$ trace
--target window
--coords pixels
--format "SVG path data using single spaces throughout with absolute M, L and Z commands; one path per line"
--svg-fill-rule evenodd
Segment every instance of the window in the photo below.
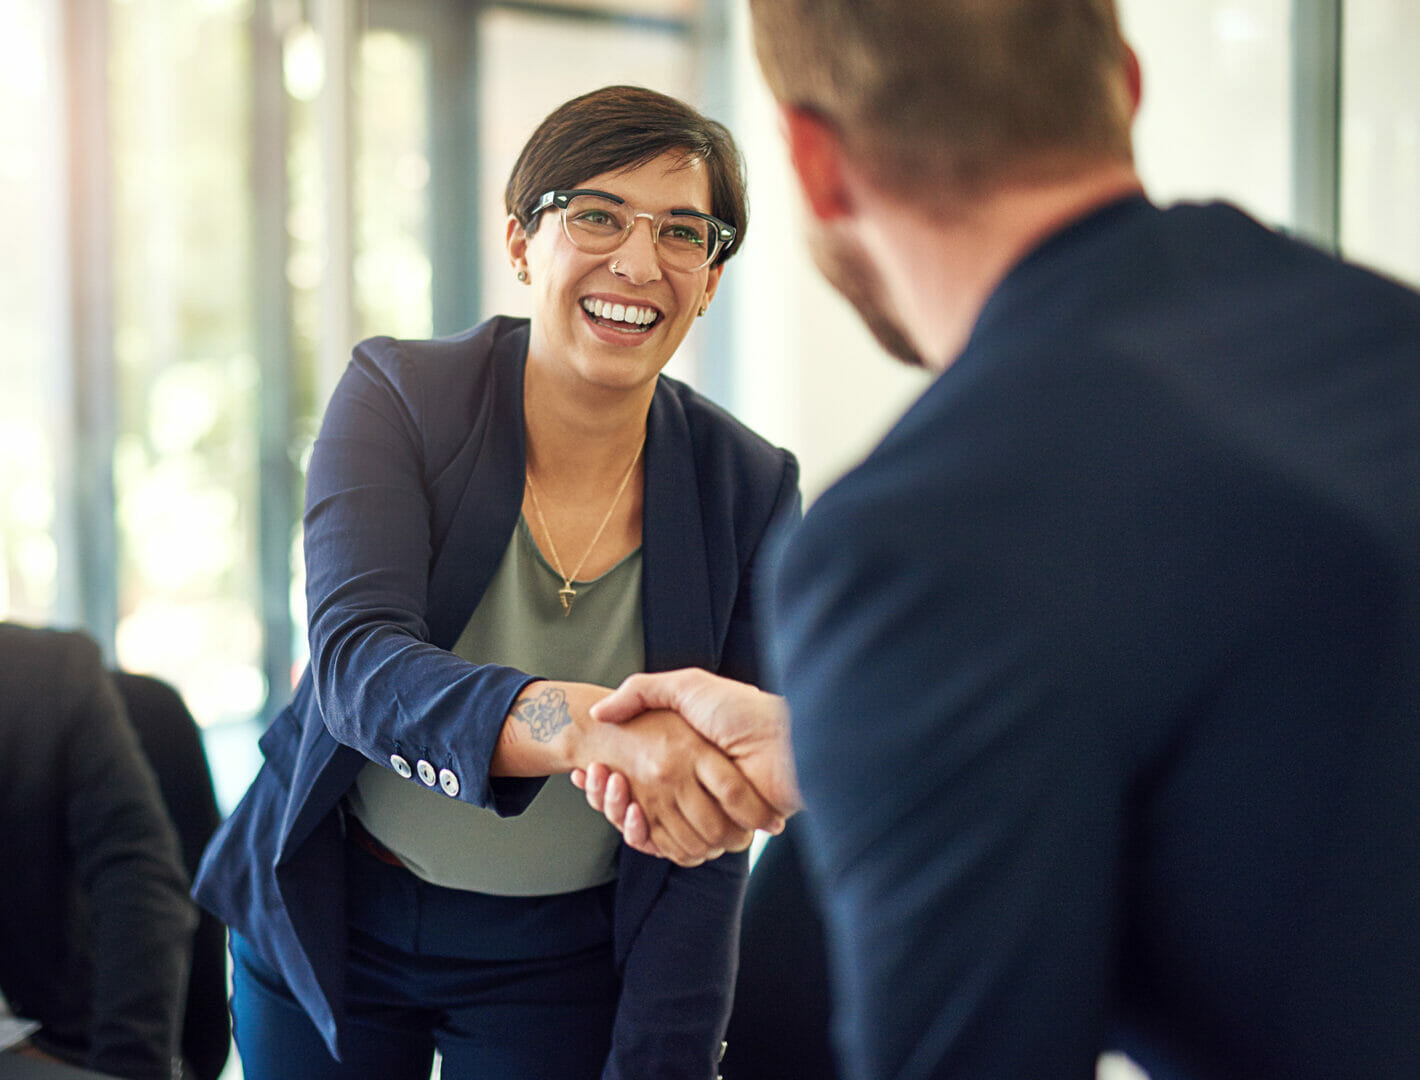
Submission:
M 1340 162 L 1341 174 L 1341 246 L 1347 255 L 1414 284 L 1420 284 L 1420 142 L 1420 68 L 1412 61 L 1420 34 L 1420 9 L 1410 0 L 1368 0 L 1343 4 L 1343 71 Z

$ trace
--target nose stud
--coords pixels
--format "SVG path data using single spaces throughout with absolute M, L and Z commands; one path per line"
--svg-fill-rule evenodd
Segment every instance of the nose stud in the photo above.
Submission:
M 619 266 L 619 260 L 613 260 L 610 266 L 610 272 L 614 275 L 620 275 Z

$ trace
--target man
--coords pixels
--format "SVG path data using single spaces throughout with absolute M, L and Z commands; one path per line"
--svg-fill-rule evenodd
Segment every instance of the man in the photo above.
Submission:
M 15 1015 L 40 1022 L 40 1028 L 18 1052 L 67 1061 L 130 1080 L 166 1080 L 179 1074 L 179 1046 L 191 935 L 197 919 L 179 861 L 177 839 L 154 778 L 94 643 L 80 633 L 40 630 L 0 622 L 0 822 L 9 870 L 0 880 L 0 992 Z
M 942 374 L 865 461 L 816 502 L 786 552 L 773 592 L 774 659 L 790 709 L 813 873 L 825 901 L 840 1061 L 850 1079 L 1091 1077 L 1101 1049 L 1122 1046 L 1154 1077 L 1288 1078 L 1420 1076 L 1420 336 L 1420 296 L 1275 234 L 1224 205 L 1155 208 L 1141 195 L 1128 140 L 1140 79 L 1109 0 L 750 0 L 758 53 L 780 109 L 819 264 L 898 355 L 916 356 Z M 778 707 L 695 672 L 639 681 L 603 705 L 604 716 L 679 701 L 710 732 L 771 757 Z M 627 792 L 595 775 L 594 794 L 625 821 Z

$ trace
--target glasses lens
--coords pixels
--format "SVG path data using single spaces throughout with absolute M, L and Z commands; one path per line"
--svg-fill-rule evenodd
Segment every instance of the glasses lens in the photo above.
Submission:
M 569 200 L 563 215 L 564 230 L 571 241 L 579 250 L 595 254 L 607 254 L 617 249 L 625 240 L 637 216 L 625 205 L 597 195 L 577 195 Z M 661 263 L 669 268 L 682 271 L 695 271 L 707 265 L 720 249 L 720 235 L 715 225 L 704 218 L 688 214 L 668 214 L 659 219 L 656 246 Z
M 714 255 L 718 244 L 718 233 L 712 223 L 702 218 L 689 215 L 668 215 L 662 221 L 659 234 L 658 245 L 663 262 L 673 268 L 683 270 L 694 270 L 706 265 Z
M 630 214 L 624 205 L 593 195 L 579 195 L 569 200 L 564 216 L 565 231 L 574 245 L 584 251 L 602 254 L 614 250 L 623 240 Z

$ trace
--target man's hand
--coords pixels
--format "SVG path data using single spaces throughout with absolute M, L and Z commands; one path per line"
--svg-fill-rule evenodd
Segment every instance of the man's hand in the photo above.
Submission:
M 606 723 L 626 723 L 647 709 L 670 709 L 727 754 L 773 811 L 752 823 L 753 827 L 777 833 L 782 830 L 784 819 L 801 805 L 789 742 L 789 715 L 783 699 L 749 685 L 692 668 L 665 673 L 632 675 L 617 690 L 590 707 L 593 718 Z M 584 770 L 573 771 L 573 781 L 586 792 L 589 803 L 622 831 L 629 845 L 649 854 L 662 854 L 651 832 L 644 807 L 638 801 L 642 786 L 630 782 L 609 762 L 599 762 Z
M 586 736 L 580 754 L 616 770 L 623 786 L 632 785 L 638 793 L 637 826 L 641 849 L 666 857 L 683 866 L 694 866 L 728 852 L 747 849 L 760 822 L 776 815 L 741 771 L 723 752 L 686 724 L 677 713 L 649 708 L 621 724 L 597 724 Z

